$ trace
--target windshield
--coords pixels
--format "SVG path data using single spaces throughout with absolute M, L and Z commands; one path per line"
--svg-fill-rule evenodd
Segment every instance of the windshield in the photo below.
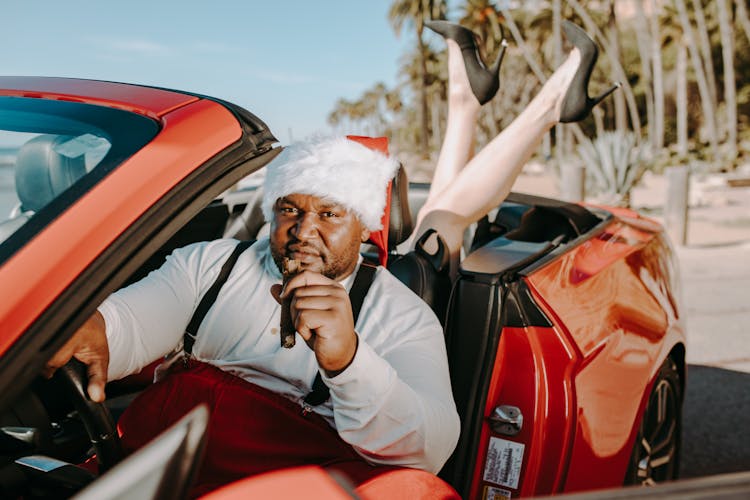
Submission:
M 74 102 L 12 97 L 0 97 L 0 264 L 38 233 L 108 173 L 152 139 L 158 131 L 158 124 L 149 118 L 122 110 Z

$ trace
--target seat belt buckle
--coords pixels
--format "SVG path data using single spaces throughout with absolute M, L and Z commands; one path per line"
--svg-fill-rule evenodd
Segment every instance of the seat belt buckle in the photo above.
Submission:
M 182 357 L 182 348 L 177 348 L 163 357 L 163 361 L 155 367 L 153 382 L 155 383 L 160 381 L 164 379 L 172 370 L 173 365 L 179 361 Z
M 305 417 L 310 414 L 313 410 L 312 406 L 311 406 L 307 403 L 303 401 L 302 406 L 301 413 L 300 411 L 301 416 Z

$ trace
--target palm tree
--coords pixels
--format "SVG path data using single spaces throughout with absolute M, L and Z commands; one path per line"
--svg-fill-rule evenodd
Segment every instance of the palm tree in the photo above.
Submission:
M 503 31 L 501 23 L 502 16 L 495 6 L 493 0 L 468 0 L 463 5 L 463 13 L 460 20 L 461 24 L 470 29 L 479 36 L 482 42 L 480 46 L 486 61 L 494 61 L 500 50 L 500 43 L 503 38 Z
M 382 135 L 385 133 L 386 125 L 384 104 L 387 90 L 383 83 L 379 82 L 369 89 L 365 91 L 359 101 L 362 107 L 362 113 L 366 126 L 367 133 L 371 135 Z
M 717 142 L 716 123 L 714 109 L 704 69 L 691 23 L 690 22 L 684 0 L 675 0 L 679 18 L 682 27 L 684 40 L 687 45 L 688 51 L 694 71 L 701 100 L 704 122 L 710 145 L 713 158 L 717 158 L 718 147 Z
M 726 143 L 727 149 L 727 159 L 732 162 L 736 159 L 737 153 L 737 108 L 736 89 L 734 67 L 734 43 L 733 34 L 730 17 L 731 7 L 726 4 L 727 0 L 717 0 L 716 3 L 721 37 L 722 53 L 724 72 L 723 76 L 724 82 L 724 97 L 726 113 L 727 133 Z
M 529 68 L 538 82 L 543 85 L 547 80 L 547 77 L 544 72 L 541 65 L 537 62 L 533 53 L 532 49 L 527 42 L 507 6 L 500 6 L 500 12 L 501 12 L 515 44 L 521 51 L 526 62 Z M 572 131 L 574 136 L 579 143 L 588 140 L 582 131 L 578 123 L 571 123 L 566 126 Z M 536 52 L 541 52 L 540 47 Z
M 507 7 L 501 7 L 500 10 L 510 31 L 516 45 L 521 51 L 530 69 L 540 83 L 544 83 L 547 79 L 541 66 L 535 59 L 531 49 L 524 38 L 518 26 L 515 22 L 511 13 Z
M 704 65 L 708 89 L 712 100 L 712 104 L 716 109 L 717 103 L 717 88 L 713 60 L 711 53 L 711 44 L 706 21 L 701 0 L 692 0 L 693 11 L 696 24 L 696 30 L 698 38 L 700 42 L 700 48 Z
M 391 92 L 398 95 L 398 101 L 390 101 L 400 107 L 397 114 L 398 124 L 394 123 L 395 130 L 399 131 L 399 149 L 411 151 L 415 151 L 415 145 L 419 143 L 423 134 L 428 140 L 432 140 L 433 151 L 440 147 L 440 130 L 441 122 L 445 117 L 447 106 L 445 102 L 447 83 L 447 54 L 443 51 L 435 52 L 429 45 L 425 45 L 425 52 L 422 56 L 416 48 L 402 55 L 400 59 L 398 72 L 400 79 L 397 89 Z M 399 100 L 402 92 L 408 96 L 413 96 L 423 84 L 425 87 L 425 92 L 428 104 L 430 123 L 427 129 L 422 128 L 419 102 L 412 100 L 406 105 Z M 423 57 L 426 73 L 423 77 L 422 64 Z
M 655 125 L 656 121 L 654 114 L 655 101 L 654 96 L 654 85 L 651 68 L 651 45 L 650 34 L 643 5 L 642 0 L 635 0 L 636 12 L 636 18 L 635 29 L 638 49 L 640 57 L 642 78 L 644 82 L 643 86 L 645 99 L 649 142 L 652 148 L 655 149 L 656 143 Z
M 748 16 L 747 7 L 745 4 L 745 0 L 738 0 L 736 3 L 737 6 L 736 11 L 736 16 L 744 31 L 746 37 L 750 42 L 750 17 Z
M 653 143 L 655 149 L 658 150 L 662 148 L 664 143 L 665 119 L 665 98 L 664 93 L 661 39 L 661 35 L 658 22 L 660 10 L 660 3 L 656 0 L 650 0 L 650 5 L 651 9 L 649 20 L 651 47 L 651 66 L 653 78 L 654 98 L 654 125 L 653 132 L 654 136 Z
M 610 53 L 610 57 L 614 60 L 620 61 L 622 59 L 619 38 L 619 32 L 616 17 L 615 5 L 614 0 L 609 0 L 609 13 L 607 27 L 608 48 Z M 615 108 L 615 113 L 616 129 L 624 133 L 627 128 L 627 115 L 625 99 L 623 92 L 616 92 L 613 97 Z
M 677 115 L 676 119 L 677 133 L 677 148 L 678 156 L 682 158 L 686 157 L 688 152 L 688 132 L 687 119 L 688 113 L 687 76 L 687 50 L 684 42 L 678 42 L 676 70 L 677 76 L 676 107 Z
M 605 50 L 611 65 L 615 77 L 622 85 L 621 89 L 628 107 L 633 130 L 636 134 L 637 140 L 640 140 L 641 128 L 641 122 L 633 90 L 628 78 L 620 61 L 616 58 L 612 56 L 611 49 L 605 44 Z M 599 28 L 590 15 L 582 6 L 578 0 L 568 0 L 568 3 L 582 20 L 587 30 L 595 38 L 605 43 L 606 39 Z
M 499 53 L 504 35 L 501 23 L 502 16 L 490 0 L 467 0 L 463 7 L 463 13 L 459 23 L 472 30 L 480 39 L 478 46 L 485 61 L 489 64 L 495 61 Z M 494 101 L 482 110 L 480 117 L 485 118 L 486 125 L 489 130 L 488 136 L 493 137 L 499 133 L 498 124 L 501 120 L 501 111 L 498 107 L 498 101 Z
M 335 127 L 341 125 L 349 133 L 362 133 L 370 135 L 385 135 L 389 130 L 388 118 L 395 98 L 383 83 L 379 82 L 369 89 L 365 90 L 359 98 L 353 101 L 341 98 L 337 101 L 332 112 L 330 112 L 327 118 L 329 124 Z
M 562 9 L 561 0 L 553 0 L 552 9 L 552 39 L 554 50 L 554 61 L 555 67 L 559 67 L 563 61 L 563 43 L 561 30 L 562 24 Z M 569 141 L 570 136 L 564 124 L 557 123 L 554 130 L 556 140 L 561 147 L 555 147 L 555 156 L 558 166 L 563 165 L 564 150 Z M 570 180 L 566 178 L 567 169 L 561 169 L 561 182 L 563 186 Z M 578 193 L 581 195 L 575 197 L 583 199 L 583 193 Z M 597 127 L 600 121 L 597 120 Z
M 388 16 L 395 33 L 400 34 L 405 23 L 412 24 L 416 32 L 418 49 L 421 61 L 421 84 L 418 89 L 420 100 L 420 121 L 422 129 L 419 135 L 420 139 L 420 151 L 424 159 L 429 158 L 428 129 L 428 119 L 426 49 L 423 39 L 424 21 L 431 19 L 444 19 L 447 8 L 445 0 L 395 0 L 391 6 Z

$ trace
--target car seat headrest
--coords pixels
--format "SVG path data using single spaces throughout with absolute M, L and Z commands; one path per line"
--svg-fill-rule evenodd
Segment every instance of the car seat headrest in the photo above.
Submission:
M 398 171 L 390 183 L 386 207 L 383 216 L 383 229 L 372 233 L 370 237 L 370 243 L 374 244 L 378 249 L 381 264 L 385 265 L 388 252 L 395 249 L 397 245 L 405 241 L 411 234 L 413 230 L 413 225 L 408 202 L 408 179 L 403 165 L 399 165 Z M 347 138 L 360 143 L 371 149 L 379 151 L 388 156 L 388 139 L 384 137 L 372 137 L 348 135 Z
M 391 187 L 391 195 L 389 225 L 388 244 L 389 250 L 395 249 L 397 245 L 401 244 L 409 238 L 414 229 L 408 198 L 409 188 L 408 179 L 404 167 L 400 165 L 396 175 L 393 180 Z
M 83 154 L 72 158 L 56 151 L 58 146 L 72 139 L 70 136 L 50 135 L 41 135 L 30 140 L 20 148 L 16 158 L 15 181 L 17 194 L 21 203 L 22 210 L 35 212 L 41 209 L 68 188 L 86 173 L 85 158 Z

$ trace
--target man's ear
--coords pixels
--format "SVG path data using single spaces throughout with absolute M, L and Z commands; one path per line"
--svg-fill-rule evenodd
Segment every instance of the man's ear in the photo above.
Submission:
M 371 233 L 370 232 L 367 228 L 363 227 L 361 233 L 361 242 L 366 242 L 369 238 Z

